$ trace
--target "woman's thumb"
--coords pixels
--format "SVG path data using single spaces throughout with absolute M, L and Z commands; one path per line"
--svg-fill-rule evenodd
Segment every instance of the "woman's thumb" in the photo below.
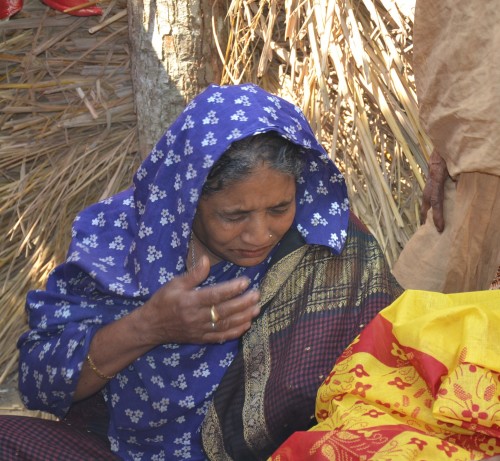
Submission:
M 187 278 L 193 282 L 193 288 L 199 285 L 207 278 L 210 271 L 210 265 L 208 257 L 203 254 L 196 262 L 194 266 L 189 269 L 186 275 Z

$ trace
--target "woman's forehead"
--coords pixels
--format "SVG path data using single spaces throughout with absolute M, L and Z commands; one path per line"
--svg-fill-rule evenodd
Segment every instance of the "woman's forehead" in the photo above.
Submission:
M 206 200 L 203 200 L 199 203 L 210 203 L 213 207 L 223 208 L 227 211 L 234 210 L 249 211 L 257 208 L 281 206 L 294 200 L 295 196 L 296 186 L 295 177 L 289 174 L 285 174 L 269 167 L 266 165 L 262 165 L 250 171 L 252 172 L 244 178 L 228 185 L 222 190 L 209 195 Z

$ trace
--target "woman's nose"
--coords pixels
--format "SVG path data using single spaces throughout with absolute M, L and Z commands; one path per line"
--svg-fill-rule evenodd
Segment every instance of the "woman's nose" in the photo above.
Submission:
M 244 242 L 252 245 L 258 247 L 265 246 L 269 241 L 272 235 L 272 231 L 269 226 L 266 219 L 253 219 L 248 222 L 241 237 Z

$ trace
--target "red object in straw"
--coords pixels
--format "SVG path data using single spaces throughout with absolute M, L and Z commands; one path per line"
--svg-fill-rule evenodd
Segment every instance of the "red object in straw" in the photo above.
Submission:
M 0 20 L 7 19 L 9 18 L 21 10 L 23 6 L 23 0 L 0 0 Z
M 102 15 L 102 10 L 100 7 L 92 5 L 93 6 L 85 6 L 81 8 L 75 8 L 81 5 L 85 5 L 85 1 L 79 0 L 42 0 L 43 3 L 52 8 L 56 10 L 70 15 L 77 16 L 85 16 Z
M 92 4 L 88 6 L 84 0 L 42 0 L 42 2 L 51 8 L 69 15 L 78 16 L 88 16 L 101 15 L 103 12 L 101 8 Z M 23 0 L 0 0 L 0 20 L 8 19 L 9 18 L 21 10 L 23 6 Z M 82 4 L 82 9 L 77 7 Z

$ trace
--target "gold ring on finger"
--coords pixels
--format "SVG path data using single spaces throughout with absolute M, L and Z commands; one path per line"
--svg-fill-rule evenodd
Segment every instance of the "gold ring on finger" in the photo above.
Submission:
M 211 319 L 212 324 L 216 324 L 217 322 L 220 318 L 216 310 L 215 305 L 212 305 L 210 309 L 210 313 Z

